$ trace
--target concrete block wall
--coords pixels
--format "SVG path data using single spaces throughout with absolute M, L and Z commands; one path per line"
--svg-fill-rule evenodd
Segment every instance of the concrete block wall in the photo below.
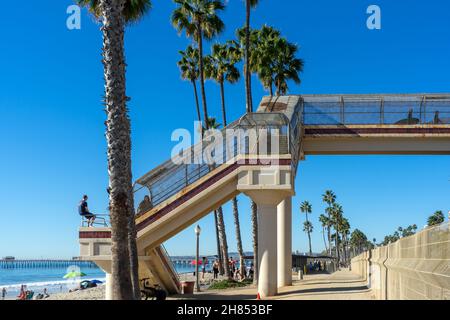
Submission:
M 352 271 L 359 275 L 367 281 L 376 298 L 382 300 L 450 300 L 450 224 L 446 223 L 435 227 L 426 229 L 413 236 L 401 239 L 395 243 L 366 252 L 352 259 Z

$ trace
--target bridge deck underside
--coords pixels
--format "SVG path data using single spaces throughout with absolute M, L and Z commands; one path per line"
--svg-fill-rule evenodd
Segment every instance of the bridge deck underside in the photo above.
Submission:
M 303 151 L 305 155 L 325 155 L 378 154 L 410 154 L 437 155 L 441 154 L 445 155 L 450 154 L 450 125 L 355 125 L 345 126 L 341 125 L 333 126 L 328 125 L 324 126 L 306 126 L 303 142 Z

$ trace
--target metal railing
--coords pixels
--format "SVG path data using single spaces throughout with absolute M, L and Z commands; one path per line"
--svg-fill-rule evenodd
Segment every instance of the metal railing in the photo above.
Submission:
M 104 214 L 94 214 L 95 218 L 95 220 L 93 224 L 93 226 L 97 226 L 104 227 L 106 228 L 110 226 L 110 215 Z M 86 217 L 82 216 L 81 217 L 81 227 L 86 227 L 88 223 L 88 219 Z
M 332 95 L 302 96 L 302 102 L 304 110 L 304 125 L 362 125 L 427 125 L 450 124 L 450 94 L 443 94 L 441 95 Z
M 164 255 L 178 282 L 179 284 L 181 280 L 180 277 L 180 276 L 176 269 L 166 248 L 162 243 L 161 246 L 160 245 L 163 255 Z
M 254 113 L 245 115 L 239 120 L 234 122 L 219 132 L 223 142 L 222 148 L 204 156 L 213 143 L 219 143 L 216 136 L 206 135 L 204 140 L 200 143 L 191 147 L 178 156 L 171 159 L 137 180 L 135 187 L 135 204 L 137 209 L 145 196 L 150 196 L 152 207 L 156 206 L 205 176 L 213 170 L 230 161 L 239 155 L 278 154 L 289 154 L 296 144 L 291 138 L 291 130 L 289 121 L 284 114 L 276 113 Z M 262 149 L 260 136 L 263 131 L 269 133 L 266 146 Z M 278 139 L 279 143 L 277 147 L 272 143 L 272 139 Z M 194 161 L 202 157 L 209 161 Z M 251 139 L 252 135 L 256 136 L 256 140 Z M 229 134 L 232 129 L 236 134 Z M 146 212 L 138 212 L 139 215 Z

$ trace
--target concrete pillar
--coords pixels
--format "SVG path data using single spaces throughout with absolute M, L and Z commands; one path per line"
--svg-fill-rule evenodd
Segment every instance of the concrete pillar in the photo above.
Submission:
M 278 253 L 278 288 L 284 287 L 292 285 L 292 197 L 288 197 L 278 205 L 277 209 L 278 229 L 277 231 L 278 245 L 277 249 Z
M 259 257 L 258 262 L 259 265 L 258 292 L 261 298 L 263 298 L 277 295 L 278 291 L 277 272 L 277 204 L 263 204 L 257 203 L 258 207 L 258 253 Z
M 105 291 L 105 300 L 113 300 L 112 280 L 112 274 L 110 273 L 106 273 Z

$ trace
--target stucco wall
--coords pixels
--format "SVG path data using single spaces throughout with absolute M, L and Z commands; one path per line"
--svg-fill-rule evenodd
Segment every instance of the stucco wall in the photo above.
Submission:
M 377 299 L 386 300 L 421 300 L 425 299 L 440 300 L 450 300 L 450 223 L 423 230 L 413 236 L 401 239 L 395 243 L 366 252 L 352 259 L 352 271 L 359 275 L 366 280 Z

